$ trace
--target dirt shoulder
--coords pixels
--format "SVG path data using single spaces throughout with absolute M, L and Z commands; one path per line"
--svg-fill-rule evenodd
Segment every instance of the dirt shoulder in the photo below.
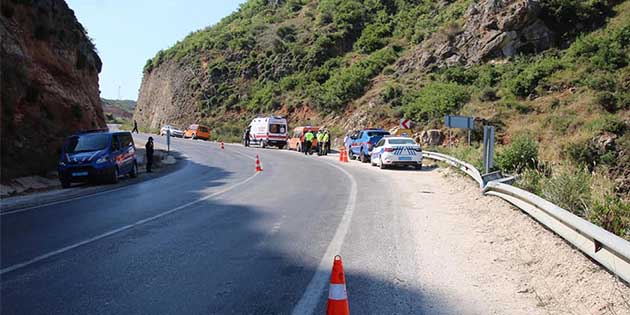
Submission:
M 476 183 L 453 170 L 447 168 L 418 173 L 406 171 L 385 171 L 400 192 L 401 210 L 414 222 L 418 222 L 415 237 L 421 262 L 432 266 L 422 266 L 422 270 L 441 270 L 436 274 L 421 273 L 422 282 L 451 295 L 452 300 L 457 300 L 458 296 L 476 299 L 475 311 L 467 310 L 477 314 L 630 314 L 630 288 L 607 271 L 528 215 L 499 198 L 481 195 Z

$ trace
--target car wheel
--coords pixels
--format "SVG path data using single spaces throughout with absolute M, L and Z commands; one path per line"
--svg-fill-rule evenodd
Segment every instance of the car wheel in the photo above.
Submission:
M 265 141 L 263 139 L 261 142 L 261 148 L 263 148 L 263 149 L 267 147 L 267 145 Z
M 111 184 L 115 184 L 118 183 L 119 178 L 119 174 L 118 169 L 116 166 L 112 171 L 110 177 L 111 175 L 110 182 Z
M 70 181 L 66 179 L 62 178 L 60 178 L 60 181 L 62 188 L 69 188 L 71 185 Z
M 191 138 L 194 140 L 198 139 L 197 138 L 196 134 L 193 134 Z
M 348 156 L 351 160 L 355 160 L 356 158 L 356 157 L 352 151 L 353 150 L 349 150 L 348 152 Z
M 381 169 L 385 169 L 388 167 L 383 163 L 382 159 L 379 158 L 379 168 Z
M 132 169 L 129 174 L 130 177 L 132 178 L 136 178 L 138 175 L 138 167 L 136 162 L 134 161 L 132 168 Z
M 363 150 L 364 149 L 362 149 L 359 157 L 361 162 L 363 163 L 367 163 L 369 161 L 366 156 Z

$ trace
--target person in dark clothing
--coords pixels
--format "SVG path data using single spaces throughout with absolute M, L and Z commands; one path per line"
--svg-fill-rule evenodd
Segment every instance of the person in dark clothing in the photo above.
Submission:
M 147 173 L 151 173 L 152 172 L 151 168 L 152 168 L 153 161 L 154 147 L 153 138 L 149 137 L 147 142 L 145 146 L 146 152 L 146 167 Z
M 246 147 L 249 147 L 250 142 L 250 138 L 251 126 L 248 126 L 246 129 L 244 138 L 245 136 L 244 142 Z
M 134 132 L 139 133 L 138 128 L 138 126 L 136 120 L 134 120 L 134 126 L 132 132 L 132 133 Z

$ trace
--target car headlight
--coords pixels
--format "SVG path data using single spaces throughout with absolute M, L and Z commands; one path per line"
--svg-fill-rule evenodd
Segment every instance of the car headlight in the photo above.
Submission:
M 108 162 L 109 158 L 108 160 L 108 156 L 104 156 L 100 158 L 95 162 L 98 164 Z

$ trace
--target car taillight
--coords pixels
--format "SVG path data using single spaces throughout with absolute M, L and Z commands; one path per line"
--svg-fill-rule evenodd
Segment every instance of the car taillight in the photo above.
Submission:
M 393 152 L 393 148 L 384 148 L 384 152 Z
M 367 144 L 368 149 L 371 149 L 372 145 L 369 141 Z

